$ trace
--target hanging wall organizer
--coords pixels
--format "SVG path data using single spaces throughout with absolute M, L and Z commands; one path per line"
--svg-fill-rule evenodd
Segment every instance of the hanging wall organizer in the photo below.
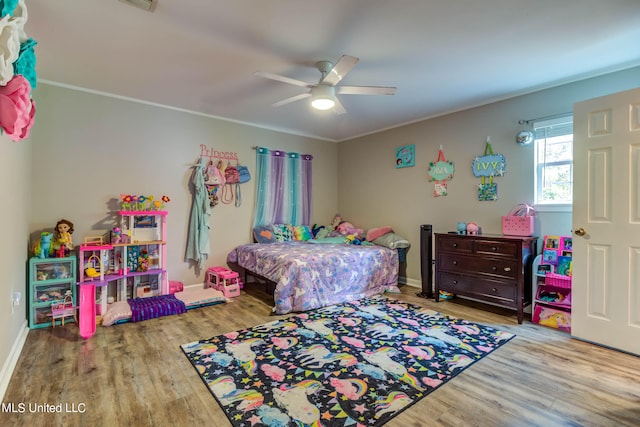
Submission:
M 433 196 L 436 197 L 447 195 L 447 180 L 452 180 L 454 173 L 454 163 L 446 160 L 443 152 L 443 148 L 441 144 L 438 154 L 437 161 L 429 163 L 429 169 L 428 173 L 429 177 L 429 181 L 435 181 Z
M 497 184 L 493 182 L 494 176 L 503 176 L 506 168 L 506 162 L 503 154 L 494 154 L 491 146 L 490 137 L 487 136 L 484 155 L 476 157 L 472 163 L 472 170 L 475 177 L 481 177 L 481 182 L 478 187 L 478 201 L 495 201 L 498 199 Z

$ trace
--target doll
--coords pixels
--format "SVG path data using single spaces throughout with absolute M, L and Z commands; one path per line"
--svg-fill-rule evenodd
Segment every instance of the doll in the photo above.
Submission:
M 52 248 L 55 253 L 60 255 L 57 256 L 68 256 L 71 250 L 73 250 L 72 234 L 74 231 L 73 223 L 65 219 L 60 219 L 56 224 L 54 231 L 54 238 L 52 242 Z

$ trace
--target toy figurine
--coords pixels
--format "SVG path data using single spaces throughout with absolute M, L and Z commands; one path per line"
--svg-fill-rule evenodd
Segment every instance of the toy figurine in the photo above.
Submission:
M 117 244 L 122 243 L 122 233 L 120 228 L 118 227 L 114 227 L 112 231 L 113 234 L 113 238 L 112 243 Z
M 56 256 L 68 256 L 73 248 L 74 248 L 71 235 L 74 231 L 73 223 L 65 219 L 61 219 L 56 224 L 54 231 L 54 238 L 52 241 L 52 251 L 58 255 Z
M 50 256 L 51 248 L 52 244 L 53 234 L 49 232 L 42 232 L 40 236 L 40 240 L 36 244 L 34 248 L 34 255 L 40 258 L 47 258 Z

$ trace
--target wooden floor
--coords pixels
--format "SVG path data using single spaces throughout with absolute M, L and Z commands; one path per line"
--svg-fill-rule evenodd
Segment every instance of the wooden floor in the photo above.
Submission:
M 30 331 L 3 401 L 0 426 L 230 426 L 227 418 L 179 347 L 183 344 L 270 321 L 283 317 L 270 315 L 271 302 L 261 285 L 248 285 L 238 298 L 227 304 L 193 310 L 183 315 L 100 328 L 90 340 L 81 340 L 76 324 Z M 458 300 L 435 303 L 415 296 L 416 288 L 404 286 L 397 298 L 435 309 L 445 314 L 487 324 L 518 334 L 515 339 L 481 360 L 392 420 L 386 426 L 616 426 L 640 426 L 640 358 L 571 339 L 568 334 L 534 325 L 527 321 L 522 325 L 517 325 L 515 312 L 477 309 L 478 305 Z M 43 403 L 63 413 L 30 412 Z M 24 413 L 9 413 L 10 403 L 15 410 Z

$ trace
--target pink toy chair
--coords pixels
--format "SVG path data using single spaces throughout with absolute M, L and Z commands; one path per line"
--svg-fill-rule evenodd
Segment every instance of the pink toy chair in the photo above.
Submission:
M 64 326 L 64 319 L 67 317 L 72 317 L 77 324 L 76 307 L 74 307 L 72 301 L 56 301 L 52 303 L 51 315 L 52 323 L 52 327 L 55 327 L 55 323 L 57 319 L 61 319 L 61 325 Z

